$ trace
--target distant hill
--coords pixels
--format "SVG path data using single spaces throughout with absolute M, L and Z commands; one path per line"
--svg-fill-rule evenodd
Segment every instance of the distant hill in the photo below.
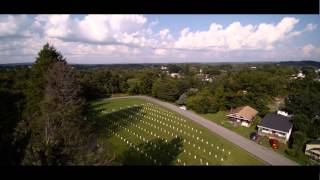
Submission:
M 305 60 L 301 61 L 287 61 L 276 63 L 281 65 L 296 66 L 311 66 L 315 67 L 320 68 L 320 62 L 308 60 Z
M 6 68 L 4 67 L 8 67 L 23 66 L 28 66 L 34 64 L 32 63 L 9 63 L 7 64 L 0 64 L 0 69 L 2 67 Z
M 81 70 L 89 69 L 110 68 L 117 68 L 126 69 L 135 68 L 141 69 L 145 67 L 149 67 L 152 66 L 156 67 L 161 65 L 164 64 L 204 64 L 217 65 L 230 64 L 228 65 L 237 64 L 235 65 L 244 64 L 256 65 L 263 64 L 277 64 L 287 66 L 295 66 L 299 67 L 306 66 L 312 66 L 316 68 L 320 68 L 320 62 L 308 60 L 303 60 L 301 61 L 292 61 L 272 62 L 266 62 L 268 61 L 260 62 L 228 62 L 204 63 L 206 62 L 200 63 L 202 62 L 196 63 L 152 63 L 132 64 L 72 64 L 70 65 L 74 67 Z M 22 67 L 30 66 L 34 63 L 12 63 L 10 64 L 0 64 L 0 69 L 3 68 L 10 68 L 19 66 Z

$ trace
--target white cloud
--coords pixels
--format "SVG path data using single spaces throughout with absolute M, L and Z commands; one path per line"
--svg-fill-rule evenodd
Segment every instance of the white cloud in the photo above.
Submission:
M 313 45 L 309 44 L 305 45 L 303 48 L 303 52 L 304 56 L 308 57 L 312 54 L 311 53 L 315 48 Z
M 167 54 L 167 50 L 165 49 L 155 49 L 154 53 L 157 55 L 162 55 L 160 56 L 165 55 Z
M 168 28 L 162 27 L 156 30 L 156 26 L 161 23 L 157 20 L 149 22 L 146 16 L 140 15 L 86 15 L 82 16 L 66 15 L 40 15 L 36 16 L 22 15 L 0 15 L 0 63 L 15 61 L 34 61 L 38 51 L 47 42 L 54 45 L 70 62 L 87 63 L 114 63 L 122 61 L 125 62 L 148 62 L 175 61 L 178 59 L 185 61 L 205 61 L 209 62 L 215 60 L 257 60 L 262 59 L 297 58 L 303 57 L 318 58 L 320 55 L 320 48 L 309 44 L 303 47 L 288 47 L 289 39 L 300 35 L 305 32 L 313 31 L 317 28 L 316 24 L 307 24 L 303 29 L 296 29 L 296 25 L 299 21 L 297 18 L 287 17 L 276 23 L 242 24 L 241 22 L 234 22 L 224 27 L 220 24 L 212 23 L 207 30 L 192 30 L 188 26 L 177 33 Z
M 159 32 L 161 39 L 165 39 L 169 34 L 170 30 L 169 32 L 169 29 L 164 29 Z
M 0 17 L 0 37 L 13 36 L 27 36 L 31 34 L 31 31 L 27 30 L 31 23 L 29 18 L 25 15 L 3 15 L 1 16 Z
M 316 29 L 317 27 L 317 25 L 315 24 L 309 23 L 308 25 L 307 23 L 306 30 L 312 31 Z
M 316 48 L 315 46 L 311 44 L 308 44 L 304 46 L 303 45 L 302 50 L 304 57 L 315 57 L 320 58 L 320 47 Z
M 67 41 L 81 42 L 100 43 L 130 43 L 136 38 L 132 35 L 140 30 L 147 21 L 145 17 L 141 15 L 86 15 L 83 19 L 73 18 L 69 15 L 39 15 L 35 19 L 38 24 L 43 24 L 44 28 L 45 35 L 51 37 L 56 38 L 60 38 Z
M 194 49 L 206 49 L 223 51 L 230 50 L 237 50 L 241 49 L 246 50 L 259 49 L 270 50 L 274 48 L 274 44 L 278 42 L 288 36 L 295 26 L 299 21 L 298 19 L 290 17 L 284 17 L 277 25 L 271 24 L 262 23 L 256 26 L 250 24 L 248 25 L 243 25 L 239 22 L 235 22 L 231 24 L 225 28 L 221 25 L 212 23 L 208 31 L 202 31 L 190 32 L 190 29 L 188 28 L 183 29 L 179 38 L 175 43 L 175 48 Z

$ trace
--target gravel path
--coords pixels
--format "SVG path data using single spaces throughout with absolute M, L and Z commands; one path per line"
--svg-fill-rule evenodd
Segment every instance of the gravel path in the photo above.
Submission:
M 146 100 L 157 104 L 178 113 L 205 127 L 214 133 L 220 135 L 225 139 L 237 145 L 243 149 L 266 162 L 267 164 L 284 166 L 291 165 L 298 165 L 297 163 L 281 155 L 248 139 L 236 133 L 217 124 L 202 117 L 191 111 L 185 110 L 180 109 L 179 107 L 174 105 L 151 97 L 145 96 L 126 96 L 124 97 L 120 97 L 110 98 L 110 99 L 133 98 L 138 98 Z

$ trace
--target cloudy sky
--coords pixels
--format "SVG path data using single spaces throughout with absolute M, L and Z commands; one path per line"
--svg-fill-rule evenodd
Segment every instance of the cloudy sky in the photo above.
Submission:
M 85 64 L 94 63 L 145 63 L 168 62 L 225 62 L 264 61 L 280 61 L 310 59 L 320 61 L 320 15 L 279 15 L 275 16 L 269 15 L 0 15 L 0 64 L 24 62 L 33 62 L 42 46 L 47 42 L 53 45 L 67 58 L 68 62 Z

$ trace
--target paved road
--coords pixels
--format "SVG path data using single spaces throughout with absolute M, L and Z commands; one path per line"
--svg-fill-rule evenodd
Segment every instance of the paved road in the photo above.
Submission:
M 117 97 L 111 99 L 122 98 L 138 98 L 146 100 L 152 102 L 169 109 L 178 113 L 205 127 L 211 131 L 221 136 L 225 139 L 237 145 L 252 154 L 266 162 L 267 164 L 284 166 L 289 165 L 298 165 L 297 163 L 267 148 L 255 143 L 250 140 L 239 135 L 234 132 L 219 125 L 202 117 L 191 111 L 183 110 L 176 106 L 172 104 L 165 102 L 161 101 L 157 99 L 146 96 L 127 96 L 123 97 Z

